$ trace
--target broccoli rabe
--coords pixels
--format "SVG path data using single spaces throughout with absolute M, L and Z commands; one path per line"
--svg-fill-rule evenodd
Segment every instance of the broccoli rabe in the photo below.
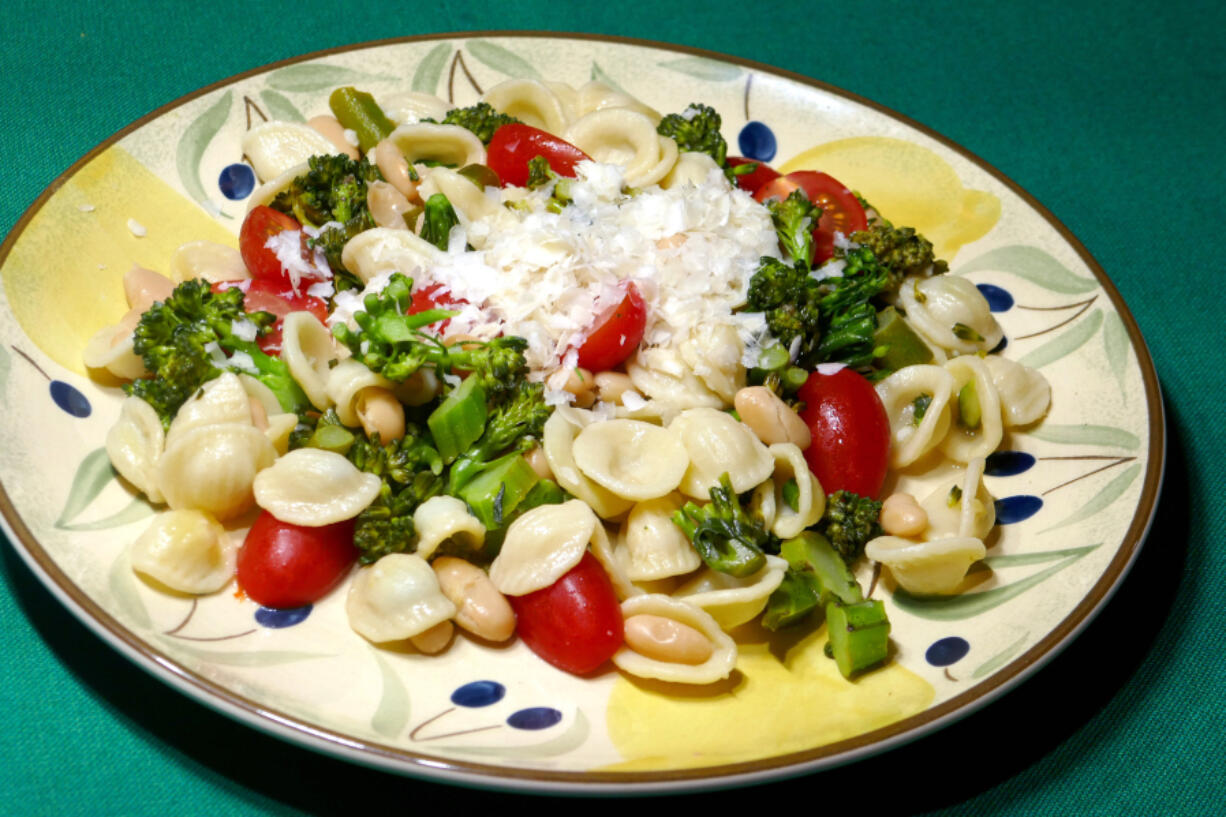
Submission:
M 443 193 L 435 193 L 429 197 L 425 203 L 421 237 L 425 240 L 444 251 L 448 248 L 451 229 L 459 223 L 458 217 L 448 198 Z
M 331 268 L 342 269 L 341 252 L 346 242 L 361 232 L 376 226 L 367 204 L 367 187 L 370 182 L 383 179 L 379 169 L 364 157 L 356 161 L 343 154 L 309 157 L 307 173 L 295 178 L 290 186 L 276 196 L 270 204 L 273 208 L 291 215 L 303 225 L 316 228 L 331 224 L 307 242 L 309 247 L 323 249 Z
M 658 134 L 674 139 L 681 151 L 686 151 L 706 153 L 722 168 L 726 167 L 727 147 L 726 141 L 720 132 L 722 121 L 720 115 L 711 107 L 698 103 L 692 103 L 683 112 L 666 115 L 662 118 L 657 127 Z
M 781 245 L 795 264 L 807 269 L 811 264 L 813 256 L 813 229 L 821 215 L 821 209 L 811 202 L 803 190 L 798 188 L 790 193 L 786 199 L 769 199 L 766 204 Z
M 518 123 L 518 119 L 495 110 L 489 103 L 481 101 L 470 107 L 453 109 L 447 112 L 441 124 L 449 124 L 461 126 L 474 133 L 485 145 L 489 144 L 495 132 L 504 125 Z
M 197 279 L 180 283 L 165 301 L 155 302 L 142 316 L 135 330 L 133 347 L 153 377 L 126 384 L 125 391 L 143 399 L 153 407 L 167 428 L 182 404 L 205 383 L 225 371 L 246 372 L 252 374 L 271 389 L 286 412 L 301 413 L 311 405 L 283 362 L 264 353 L 255 342 L 236 337 L 234 327 L 250 321 L 258 334 L 264 332 L 276 319 L 268 312 L 244 313 L 244 293 L 235 287 L 214 293 L 207 281 Z
M 863 497 L 851 492 L 840 490 L 827 495 L 823 516 L 813 528 L 822 533 L 847 564 L 851 564 L 861 556 L 868 541 L 882 534 L 879 519 L 882 503 L 869 497 Z
M 948 270 L 948 263 L 935 258 L 933 244 L 911 227 L 895 227 L 883 219 L 878 219 L 865 230 L 852 233 L 849 239 L 870 251 L 876 260 L 889 274 L 888 289 L 895 290 L 904 278 L 910 275 L 941 274 Z
M 693 543 L 694 548 L 711 569 L 739 577 L 747 576 L 761 569 L 765 562 L 765 552 L 778 552 L 778 541 L 759 520 L 751 516 L 745 511 L 732 487 L 729 475 L 724 472 L 718 485 L 710 489 L 711 502 L 701 506 L 689 501 L 670 517 Z
M 541 435 L 545 422 L 551 414 L 551 409 L 544 401 L 542 384 L 521 380 L 513 392 L 489 412 L 484 431 L 475 444 L 469 447 L 451 464 L 448 480 L 448 491 L 454 495 L 495 460 L 510 451 L 522 453 L 532 446 Z

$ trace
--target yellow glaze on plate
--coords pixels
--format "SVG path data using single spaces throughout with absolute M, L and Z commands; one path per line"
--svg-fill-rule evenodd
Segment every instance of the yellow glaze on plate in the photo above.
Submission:
M 121 147 L 113 146 L 105 150 L 78 171 L 34 216 L 17 241 L 3 267 L 3 281 L 12 312 L 29 338 L 46 354 L 66 369 L 83 374 L 82 350 L 96 331 L 118 320 L 128 309 L 122 286 L 123 275 L 134 263 L 164 273 L 174 248 L 190 240 L 207 239 L 236 247 L 236 237 L 200 208 L 156 176 Z M 137 237 L 127 225 L 130 218 L 146 229 L 144 237 Z
M 739 645 L 738 669 L 728 681 L 708 688 L 688 687 L 620 678 L 614 687 L 606 712 L 609 738 L 627 760 L 603 768 L 607 771 L 656 771 L 752 761 L 780 754 L 803 751 L 859 735 L 923 711 L 934 700 L 933 686 L 895 661 L 849 682 L 840 675 L 834 662 L 822 654 L 826 638 L 824 625 L 790 648 L 781 662 L 767 641 Z
M 942 157 L 922 146 L 889 137 L 858 137 L 829 142 L 803 151 L 780 166 L 780 173 L 816 168 L 842 181 L 863 196 L 895 225 L 913 227 L 933 242 L 937 258 L 951 259 L 960 247 L 985 235 L 1000 220 L 1001 201 L 992 193 L 965 188 L 954 170 Z

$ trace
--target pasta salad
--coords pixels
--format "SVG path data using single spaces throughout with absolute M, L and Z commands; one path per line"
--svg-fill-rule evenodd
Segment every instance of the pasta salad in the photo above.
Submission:
M 611 663 L 637 677 L 701 685 L 728 677 L 737 661 L 736 629 L 755 620 L 770 630 L 827 625 L 830 654 L 848 678 L 886 661 L 890 634 L 885 605 L 855 575 L 867 558 L 911 593 L 956 593 L 996 522 L 983 468 L 1007 427 L 1033 424 L 1047 412 L 1051 391 L 1040 374 L 994 353 L 1004 335 L 976 286 L 948 272 L 924 237 L 889 220 L 839 181 L 814 170 L 780 175 L 763 163 L 728 156 L 717 112 L 700 103 L 668 116 L 595 81 L 580 87 L 515 79 L 493 88 L 468 109 L 420 93 L 377 99 L 352 87 L 334 91 L 329 113 L 305 123 L 269 122 L 249 128 L 242 147 L 259 178 L 235 249 L 202 241 L 180 246 L 162 273 L 134 267 L 124 279 L 131 311 L 90 341 L 85 363 L 123 378 L 127 395 L 105 445 L 117 472 L 163 510 L 131 546 L 132 567 L 155 586 L 190 594 L 218 593 L 234 581 L 250 601 L 271 608 L 298 608 L 343 591 L 351 629 L 377 646 L 409 641 L 422 653 L 444 652 L 457 636 L 498 643 L 517 637 L 553 666 L 582 675 Z M 897 490 L 898 473 L 952 463 L 940 488 L 922 499 Z

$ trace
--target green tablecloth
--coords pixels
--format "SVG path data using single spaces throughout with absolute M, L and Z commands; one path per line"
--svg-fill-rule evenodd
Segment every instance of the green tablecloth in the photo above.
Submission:
M 1226 449 L 1220 405 L 1226 394 L 1226 338 L 1215 293 L 1226 165 L 1219 150 L 1226 127 L 1222 4 L 1189 0 L 1158 2 L 940 2 L 779 3 L 747 7 L 725 0 L 682 5 L 665 2 L 491 4 L 460 0 L 437 6 L 367 0 L 340 11 L 325 2 L 174 4 L 132 2 L 49 4 L 17 0 L 6 5 L 0 64 L 7 89 L 0 97 L 0 141 L 8 169 L 0 186 L 0 232 L 7 232 L 44 187 L 87 150 L 139 116 L 196 88 L 266 62 L 343 44 L 418 33 L 491 29 L 585 31 L 680 43 L 756 60 L 814 77 L 877 101 L 934 128 L 999 168 L 1042 202 L 1081 239 L 1117 284 L 1147 338 L 1165 390 L 1169 433 L 1166 484 L 1150 541 L 1120 592 L 1073 646 L 1021 688 L 959 724 L 895 752 L 846 768 L 769 787 L 669 804 L 686 810 L 757 803 L 778 809 L 795 799 L 821 813 L 1062 814 L 1210 814 L 1226 803 L 1223 626 L 1226 622 L 1226 511 L 1211 487 Z M 395 813 L 423 807 L 508 806 L 509 796 L 451 789 L 350 766 L 274 740 L 192 702 L 131 665 L 66 613 L 7 545 L 0 549 L 0 815 Z

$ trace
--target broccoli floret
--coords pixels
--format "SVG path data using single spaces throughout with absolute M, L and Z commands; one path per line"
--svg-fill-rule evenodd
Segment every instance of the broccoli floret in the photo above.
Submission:
M 326 224 L 333 224 L 308 241 L 309 248 L 322 248 L 332 269 L 342 269 L 341 252 L 345 243 L 358 234 L 376 226 L 367 204 L 367 183 L 383 179 L 379 169 L 364 157 L 356 161 L 343 154 L 309 157 L 307 173 L 295 178 L 288 188 L 277 195 L 269 206 L 291 215 L 303 225 L 318 228 Z
M 251 373 L 272 389 L 286 412 L 304 412 L 310 404 L 283 362 L 264 353 L 256 343 L 235 337 L 233 327 L 236 322 L 250 321 L 263 333 L 276 319 L 268 312 L 244 313 L 242 290 L 233 287 L 214 294 L 208 282 L 198 279 L 180 283 L 165 301 L 154 303 L 142 316 L 134 333 L 134 351 L 141 357 L 153 377 L 125 385 L 125 391 L 150 402 L 167 428 L 181 405 L 205 383 L 227 370 Z M 246 354 L 254 367 L 229 365 L 225 352 Z
M 458 217 L 452 205 L 445 195 L 441 193 L 437 193 L 429 197 L 424 206 L 424 214 L 421 238 L 445 251 L 448 247 L 451 229 L 459 223 Z
M 779 542 L 760 521 L 746 513 L 732 487 L 728 473 L 723 473 L 720 478 L 719 485 L 710 489 L 711 503 L 701 506 L 689 501 L 670 517 L 684 532 L 706 564 L 714 570 L 739 577 L 747 576 L 759 570 L 765 563 L 765 552 L 778 553 Z
M 827 495 L 825 512 L 813 529 L 822 533 L 847 564 L 851 564 L 861 556 L 868 541 L 882 534 L 879 518 L 882 503 L 869 497 L 863 497 L 851 492 L 840 490 Z
M 897 289 L 903 278 L 910 275 L 931 274 L 941 274 L 948 271 L 948 263 L 935 258 L 933 244 L 911 227 L 896 228 L 883 219 L 875 222 L 866 230 L 851 233 L 850 240 L 871 251 L 876 260 L 889 274 L 888 289 Z
M 511 450 L 521 453 L 530 448 L 541 435 L 544 425 L 552 410 L 544 401 L 542 384 L 520 380 L 512 393 L 490 411 L 482 437 L 454 461 L 449 471 L 448 492 L 454 495 L 493 461 Z
M 483 343 L 466 341 L 462 344 L 446 345 L 437 338 L 420 331 L 422 327 L 454 315 L 453 311 L 434 309 L 411 315 L 404 314 L 411 301 L 412 279 L 396 272 L 382 293 L 366 295 L 363 311 L 355 312 L 356 332 L 341 322 L 332 328 L 334 336 L 351 350 L 353 356 L 372 370 L 395 382 L 401 382 L 423 367 L 430 366 L 444 373 L 460 370 L 471 373 L 489 394 L 496 396 L 513 389 L 529 370 L 524 353 L 528 341 L 518 336 L 502 336 Z
M 479 102 L 470 107 L 453 109 L 447 112 L 441 124 L 451 124 L 463 127 L 474 133 L 485 145 L 489 144 L 495 132 L 504 125 L 518 123 L 518 119 L 495 110 L 489 103 Z
M 795 264 L 808 268 L 813 259 L 813 229 L 821 214 L 821 209 L 811 202 L 803 190 L 798 188 L 790 193 L 788 197 L 782 201 L 775 199 L 768 200 L 767 205 L 781 245 Z
M 727 174 L 727 144 L 720 132 L 722 121 L 720 115 L 711 107 L 698 103 L 692 103 L 681 113 L 664 116 L 656 128 L 659 134 L 673 139 L 681 151 L 707 153 Z

